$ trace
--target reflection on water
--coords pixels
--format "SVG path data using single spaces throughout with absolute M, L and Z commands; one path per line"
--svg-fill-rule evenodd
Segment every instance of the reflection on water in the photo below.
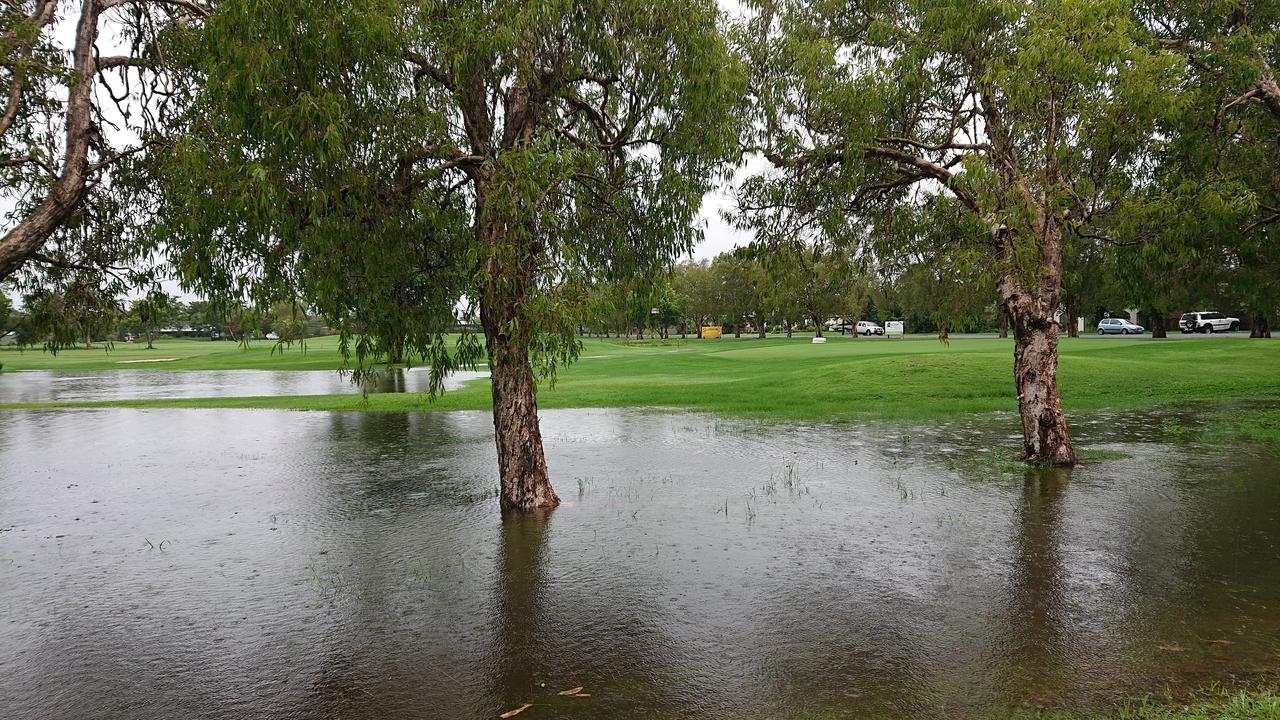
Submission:
M 267 717 L 330 718 L 489 718 L 530 701 L 525 718 L 776 718 L 977 716 L 1014 705 L 1091 703 L 1176 680 L 1201 682 L 1278 665 L 1280 644 L 1280 490 L 1272 448 L 1224 450 L 1164 444 L 1147 415 L 1081 417 L 1079 444 L 1123 449 L 1132 456 L 1064 471 L 1026 472 L 1005 462 L 1020 444 L 1008 419 L 955 420 L 934 428 L 760 426 L 696 415 L 614 411 L 550 411 L 543 416 L 549 461 L 564 505 L 547 516 L 501 517 L 496 506 L 491 419 L 484 413 L 384 414 L 179 410 L 0 413 L 0 700 L 6 718 Z M 561 697 L 556 691 L 584 685 L 590 698 Z
M 361 389 L 352 383 L 349 376 L 335 371 L 280 371 L 238 370 L 216 371 L 130 370 L 108 370 L 104 371 L 28 371 L 0 374 L 0 403 L 87 402 L 133 399 L 277 396 L 358 393 Z M 370 393 L 428 392 L 430 386 L 429 367 L 387 370 L 365 384 Z M 457 389 L 468 381 L 489 376 L 487 371 L 459 371 L 446 378 L 445 390 Z

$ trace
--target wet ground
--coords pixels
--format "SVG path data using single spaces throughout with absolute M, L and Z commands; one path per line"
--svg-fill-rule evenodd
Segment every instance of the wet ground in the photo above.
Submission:
M 1026 472 L 1009 460 L 1019 445 L 1014 418 L 989 416 L 924 426 L 767 426 L 695 415 L 626 411 L 552 411 L 543 414 L 549 463 L 564 505 L 546 517 L 502 518 L 497 508 L 491 419 L 484 413 L 386 414 L 116 409 L 0 412 L 0 715 L 11 718 L 484 718 L 533 702 L 520 718 L 740 718 L 979 717 L 1029 705 L 1084 706 L 1170 683 L 1196 684 L 1280 668 L 1280 475 L 1276 448 L 1199 446 L 1165 430 L 1197 420 L 1171 413 L 1076 417 L 1077 443 L 1108 455 L 1069 472 Z M 591 697 L 561 697 L 557 691 L 579 686 Z
M 350 377 L 331 371 L 260 371 L 256 370 L 194 371 L 140 370 L 124 371 L 29 371 L 0 374 L 0 403 L 89 402 L 134 399 L 277 396 L 358 393 L 362 389 L 351 382 Z M 384 372 L 365 383 L 369 392 L 428 392 L 430 385 L 430 368 L 422 367 Z M 471 380 L 488 376 L 487 371 L 461 371 L 446 377 L 445 390 L 454 389 Z

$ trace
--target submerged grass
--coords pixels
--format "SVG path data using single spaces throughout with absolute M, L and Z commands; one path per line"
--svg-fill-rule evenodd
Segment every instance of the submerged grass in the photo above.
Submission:
M 1038 720 L 1280 720 L 1280 694 L 1267 690 L 1262 691 L 1202 692 L 1189 700 L 1181 702 L 1174 702 L 1166 698 L 1147 698 L 1122 705 L 1108 712 L 1045 711 L 1024 717 Z
M 734 339 L 645 343 L 586 339 L 579 362 L 561 370 L 554 388 L 545 382 L 538 399 L 543 408 L 606 407 L 670 407 L 767 420 L 838 422 L 865 418 L 912 419 L 1017 409 L 1012 382 L 1012 341 L 995 339 L 956 339 L 945 345 L 930 339 L 854 339 L 837 337 L 822 345 L 811 345 L 806 338 Z M 1063 339 L 1060 349 L 1060 383 L 1067 411 L 1138 408 L 1171 403 L 1280 399 L 1280 342 L 1210 337 L 1163 340 L 1104 338 Z M 333 338 L 311 340 L 305 353 L 296 348 L 272 355 L 269 342 L 244 350 L 231 343 L 172 341 L 157 343 L 157 350 L 65 351 L 56 357 L 32 352 L 0 351 L 6 369 L 274 369 L 336 369 L 342 364 Z M 2 405 L 0 409 L 77 406 L 393 411 L 487 409 L 491 401 L 487 381 L 480 380 L 432 400 L 418 394 L 348 394 L 315 396 L 214 398 Z M 1249 417 L 1267 437 L 1280 437 L 1280 411 Z M 171 363 L 118 364 L 139 357 L 180 357 Z

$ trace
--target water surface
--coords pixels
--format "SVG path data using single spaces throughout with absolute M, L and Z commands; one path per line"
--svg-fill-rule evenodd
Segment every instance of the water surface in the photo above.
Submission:
M 1006 462 L 1018 445 L 1014 418 L 986 417 L 922 427 L 767 426 L 686 414 L 591 410 L 543 413 L 550 466 L 564 505 L 547 516 L 502 518 L 497 508 L 491 419 L 484 413 L 386 414 L 113 409 L 0 413 L 0 714 L 9 718 L 490 718 L 530 701 L 525 718 L 744 718 L 979 717 L 1022 706 L 1093 704 L 1164 684 L 1224 680 L 1280 665 L 1280 491 L 1274 450 L 1172 444 L 1158 429 L 1172 418 L 1143 414 L 1080 416 L 1076 425 L 1079 444 L 1129 454 L 1068 472 L 1023 473 Z M 559 697 L 555 691 L 583 685 L 590 698 Z
M 89 402 L 135 399 L 166 399 L 222 397 L 288 396 L 357 393 L 362 389 L 352 383 L 349 376 L 332 371 L 284 371 L 250 370 L 200 371 L 138 369 L 134 370 L 62 371 L 26 371 L 0 374 L 0 403 Z M 429 367 L 385 371 L 365 384 L 369 392 L 428 392 L 430 383 Z M 487 371 L 459 371 L 445 378 L 445 390 L 456 389 L 468 381 L 489 376 Z

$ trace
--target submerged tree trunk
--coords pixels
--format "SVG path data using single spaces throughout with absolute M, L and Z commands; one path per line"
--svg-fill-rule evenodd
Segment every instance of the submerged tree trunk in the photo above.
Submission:
M 1000 299 L 1013 327 L 1015 344 L 1014 374 L 1022 426 L 1026 461 L 1064 466 L 1074 465 L 1077 461 L 1071 442 L 1056 380 L 1060 328 L 1055 316 L 1059 306 L 1062 268 L 1061 225 L 1051 218 L 1043 220 L 1039 239 L 1041 267 L 1034 285 L 1027 289 L 1007 270 L 999 280 Z M 998 241 L 1008 240 L 1000 235 L 1009 231 L 1002 226 L 996 231 Z
M 526 315 L 534 280 L 534 262 L 502 263 L 499 258 L 508 243 L 520 243 L 519 239 L 508 238 L 505 225 L 491 221 L 479 228 L 481 239 L 493 254 L 487 263 L 489 280 L 481 285 L 480 316 L 485 335 L 490 367 L 494 425 L 500 480 L 500 502 L 503 510 L 526 510 L 555 507 L 560 501 L 549 481 L 539 424 L 536 401 L 536 385 L 529 354 L 529 339 L 525 334 L 530 324 Z
M 1151 336 L 1156 339 L 1167 338 L 1167 331 L 1165 325 L 1164 313 L 1158 309 L 1152 308 L 1150 312 L 1149 320 L 1151 325 Z
M 1257 314 L 1252 319 L 1249 338 L 1268 338 L 1272 337 L 1267 316 L 1262 314 Z

